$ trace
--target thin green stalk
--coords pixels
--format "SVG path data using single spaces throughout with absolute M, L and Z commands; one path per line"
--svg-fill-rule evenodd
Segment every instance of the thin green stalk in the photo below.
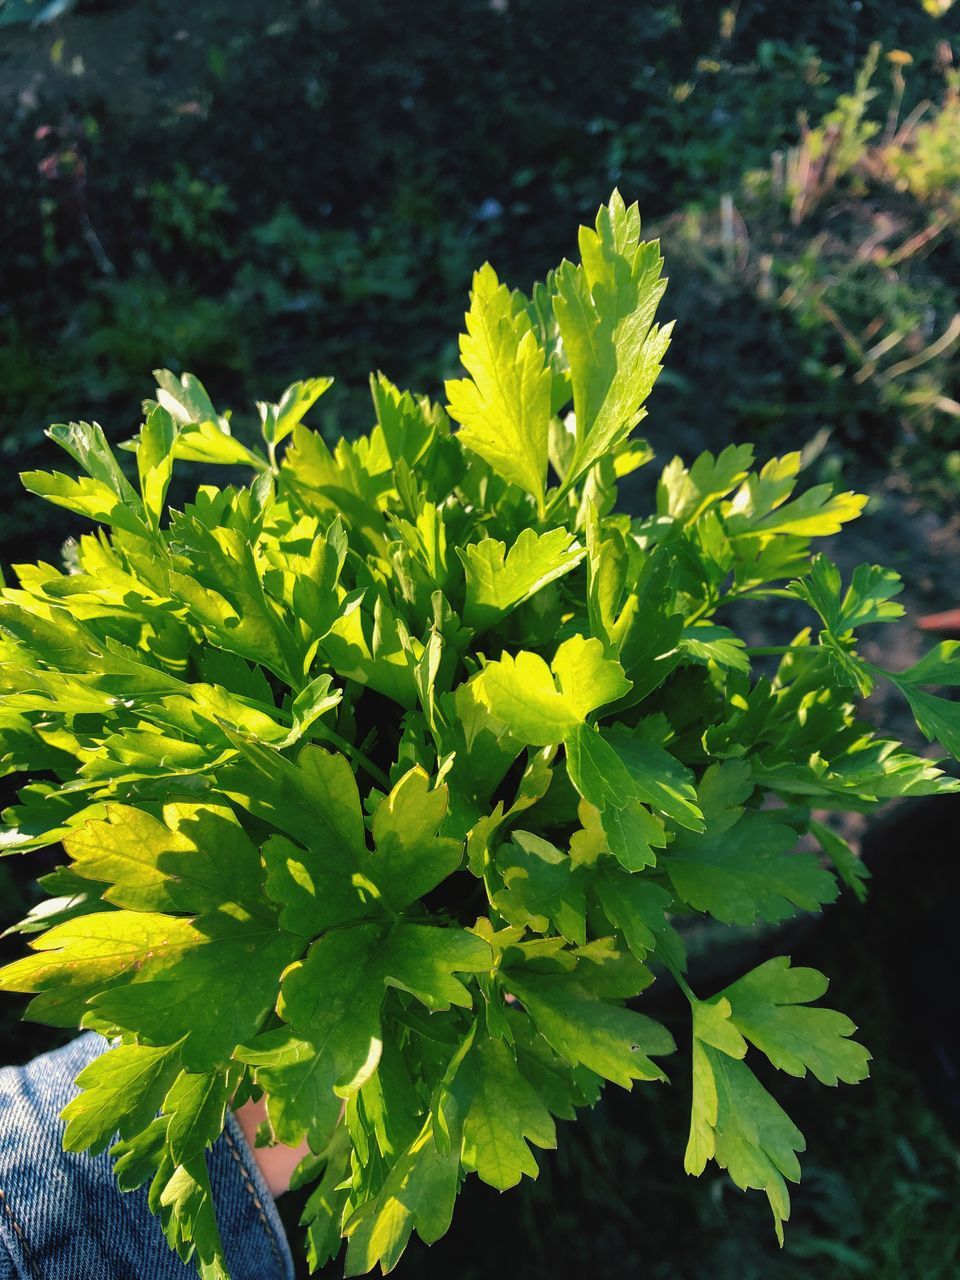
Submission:
M 391 788 L 391 783 L 387 774 L 375 764 L 362 752 L 334 731 L 322 725 L 311 726 L 311 731 L 335 745 L 349 758 L 359 765 L 383 788 L 389 792 Z

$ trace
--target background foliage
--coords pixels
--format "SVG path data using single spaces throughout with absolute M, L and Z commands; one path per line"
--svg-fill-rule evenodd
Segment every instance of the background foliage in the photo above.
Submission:
M 955 572 L 955 541 L 917 541 L 946 528 L 957 501 L 960 127 L 957 100 L 958 5 L 833 0 L 646 5 L 604 0 L 585 31 L 583 6 L 568 0 L 356 0 L 352 3 L 148 0 L 29 6 L 0 6 L 0 166 L 5 202 L 0 251 L 0 563 L 55 555 L 68 527 L 44 503 L 23 503 L 16 472 L 50 463 L 41 428 L 60 418 L 97 418 L 114 440 L 130 436 L 152 367 L 195 368 L 220 404 L 228 392 L 241 424 L 294 377 L 337 373 L 320 418 L 331 432 L 368 428 L 368 368 L 432 394 L 456 369 L 456 350 L 438 344 L 457 332 L 472 268 L 489 255 L 502 275 L 524 285 L 574 248 L 573 232 L 616 182 L 661 232 L 671 281 L 664 309 L 680 321 L 667 368 L 652 402 L 649 436 L 662 455 L 757 438 L 761 452 L 804 444 L 814 472 L 865 471 L 876 496 L 865 555 L 908 570 L 916 604 L 953 604 L 941 594 Z M 662 1098 L 604 1103 L 589 1126 L 568 1130 L 537 1186 L 500 1203 L 477 1188 L 476 1215 L 461 1212 L 450 1238 L 406 1267 L 470 1276 L 484 1213 L 503 1223 L 482 1259 L 535 1278 L 573 1257 L 607 1275 L 632 1264 L 658 1275 L 777 1276 L 954 1276 L 960 1259 L 960 1236 L 946 1211 L 960 1191 L 953 1138 L 958 1106 L 932 1064 L 957 1051 L 942 1015 L 903 1024 L 933 966 L 950 921 L 905 947 L 903 932 L 949 897 L 954 882 L 936 857 L 945 837 L 932 826 L 911 870 L 884 866 L 882 847 L 903 842 L 903 828 L 875 832 L 877 904 L 864 914 L 829 914 L 836 1005 L 868 1010 L 861 1035 L 876 1056 L 874 1082 L 809 1118 L 796 1103 L 811 1149 L 784 1254 L 776 1254 L 751 1208 L 708 1182 L 686 1183 L 660 1133 Z M 33 898 L 32 879 L 44 866 L 4 868 L 11 918 Z M 6 1057 L 27 1056 L 48 1044 L 46 1033 L 17 1027 L 7 1004 Z M 905 965 L 863 963 L 896 950 Z

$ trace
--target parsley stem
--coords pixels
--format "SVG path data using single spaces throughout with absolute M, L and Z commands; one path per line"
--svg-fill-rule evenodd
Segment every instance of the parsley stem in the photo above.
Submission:
M 567 498 L 571 490 L 572 486 L 568 486 L 565 481 L 555 492 L 553 497 L 540 512 L 539 519 L 541 528 L 549 521 L 558 505 Z
M 334 731 L 321 724 L 316 724 L 311 727 L 311 734 L 323 738 L 335 745 L 347 756 L 365 769 L 368 774 L 382 787 L 388 792 L 392 789 L 388 775 L 375 764 L 362 752 Z
M 706 615 L 714 613 L 719 609 L 735 601 L 743 599 L 751 599 L 758 600 L 770 597 L 790 599 L 795 598 L 792 593 L 784 589 L 776 588 L 761 588 L 757 586 L 750 586 L 742 589 L 734 589 L 716 598 L 709 599 L 690 615 L 685 618 L 685 625 L 689 626 Z
M 692 1004 L 697 1002 L 697 998 L 684 977 L 679 967 L 678 967 L 671 959 L 663 957 L 663 962 L 668 970 L 672 975 L 686 997 Z

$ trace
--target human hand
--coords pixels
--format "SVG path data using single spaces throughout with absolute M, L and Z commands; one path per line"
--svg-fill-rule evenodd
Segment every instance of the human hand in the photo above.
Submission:
M 256 1101 L 248 1100 L 235 1110 L 234 1114 L 242 1129 L 254 1158 L 271 1193 L 275 1198 L 288 1190 L 294 1169 L 309 1152 L 309 1147 L 305 1140 L 296 1147 L 280 1144 L 270 1147 L 256 1147 L 256 1136 L 258 1128 L 267 1118 L 265 1096 Z

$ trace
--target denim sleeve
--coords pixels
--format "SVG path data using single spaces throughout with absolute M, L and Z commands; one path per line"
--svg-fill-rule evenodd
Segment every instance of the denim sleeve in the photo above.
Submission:
M 117 1190 L 107 1152 L 95 1157 L 62 1152 L 59 1112 L 77 1092 L 72 1082 L 85 1065 L 108 1047 L 101 1037 L 88 1033 L 61 1049 L 35 1059 L 24 1067 L 0 1069 L 0 1280 L 132 1280 L 133 1276 L 160 1280 L 197 1280 L 196 1268 L 183 1264 L 167 1246 L 158 1220 L 148 1210 L 146 1188 L 124 1194 Z M 207 1155 L 216 1213 L 232 1280 L 293 1280 L 293 1264 L 277 1209 L 238 1124 L 230 1114 L 226 1130 Z

